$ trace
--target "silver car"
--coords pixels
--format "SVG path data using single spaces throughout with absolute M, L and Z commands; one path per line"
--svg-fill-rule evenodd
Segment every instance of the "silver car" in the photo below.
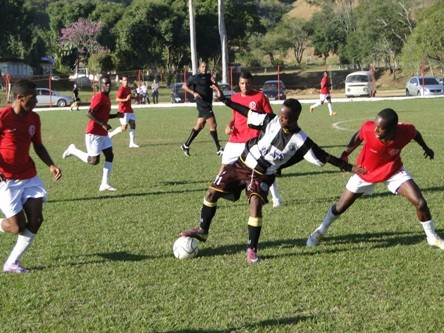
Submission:
M 73 102 L 73 98 L 69 96 L 61 94 L 55 91 L 45 88 L 38 88 L 36 89 L 37 93 L 37 105 L 39 106 L 48 105 L 62 107 L 68 106 L 72 104 Z
M 414 76 L 406 83 L 406 96 L 421 96 L 440 95 L 444 95 L 444 86 L 438 82 L 436 78 L 432 76 Z

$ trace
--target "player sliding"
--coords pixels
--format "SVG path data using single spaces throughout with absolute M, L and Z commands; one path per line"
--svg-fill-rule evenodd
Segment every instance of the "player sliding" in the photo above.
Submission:
M 428 147 L 419 131 L 411 124 L 398 123 L 398 115 L 393 109 L 384 109 L 378 113 L 374 121 L 368 121 L 363 124 L 358 132 L 354 134 L 350 142 L 343 152 L 341 158 L 348 163 L 348 157 L 361 143 L 365 142 L 358 157 L 357 164 L 363 167 L 368 173 L 357 175 L 353 175 L 349 180 L 338 202 L 330 208 L 322 223 L 309 237 L 307 241 L 307 246 L 317 246 L 321 239 L 326 233 L 330 225 L 355 202 L 355 200 L 365 193 L 372 193 L 376 183 L 384 183 L 392 193 L 401 195 L 411 202 L 415 208 L 417 216 L 425 232 L 428 244 L 444 250 L 444 241 L 435 233 L 435 225 L 426 201 L 423 196 L 420 189 L 402 163 L 400 154 L 403 148 L 413 139 L 423 148 L 425 157 L 434 158 L 434 151 Z
M 318 166 L 323 166 L 327 162 L 343 170 L 355 173 L 364 173 L 365 171 L 357 166 L 353 166 L 329 154 L 323 150 L 306 135 L 298 125 L 298 119 L 301 112 L 301 103 L 295 99 L 289 99 L 285 100 L 278 115 L 271 113 L 258 113 L 244 106 L 225 98 L 218 88 L 214 87 L 220 99 L 229 107 L 247 117 L 248 126 L 261 130 L 259 136 L 248 141 L 242 155 L 232 164 L 228 164 L 216 178 L 207 191 L 201 209 L 199 226 L 180 233 L 180 236 L 192 237 L 204 242 L 206 241 L 212 220 L 216 212 L 218 199 L 222 198 L 234 201 L 239 200 L 241 192 L 245 189 L 249 204 L 248 234 L 247 263 L 252 264 L 258 262 L 257 249 L 263 220 L 262 206 L 268 202 L 267 197 L 270 187 L 275 180 L 276 173 L 281 169 L 299 162 L 303 159 Z

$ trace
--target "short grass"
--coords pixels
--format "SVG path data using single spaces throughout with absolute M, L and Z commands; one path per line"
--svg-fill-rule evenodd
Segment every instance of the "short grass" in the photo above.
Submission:
M 374 195 L 360 200 L 334 224 L 320 246 L 311 249 L 305 246 L 306 237 L 319 225 L 327 210 L 338 198 L 350 175 L 341 172 L 329 165 L 320 169 L 304 161 L 285 170 L 278 180 L 285 206 L 275 210 L 270 205 L 264 206 L 264 222 L 259 251 L 262 261 L 253 267 L 245 264 L 247 205 L 245 197 L 235 203 L 220 200 L 207 243 L 199 243 L 200 255 L 192 260 L 179 261 L 172 256 L 172 245 L 181 230 L 198 225 L 199 211 L 205 191 L 219 169 L 220 161 L 206 127 L 191 146 L 191 157 L 184 156 L 179 147 L 189 134 L 196 118 L 195 107 L 137 109 L 137 142 L 142 146 L 138 149 L 128 149 L 128 132 L 113 137 L 115 157 L 110 183 L 119 190 L 114 193 L 98 193 L 102 166 L 89 166 L 72 157 L 63 161 L 60 156 L 71 142 L 84 149 L 85 112 L 53 111 L 41 112 L 44 141 L 56 162 L 63 170 L 63 180 L 53 183 L 46 167 L 38 162 L 39 174 L 48 186 L 49 200 L 44 207 L 45 221 L 33 245 L 21 261 L 33 271 L 23 276 L 0 274 L 0 332 L 209 332 L 443 332 L 444 283 L 440 271 L 444 253 L 427 245 L 413 208 L 405 199 L 391 195 L 382 185 Z M 306 103 L 299 123 L 312 138 L 330 152 L 339 155 L 353 133 L 365 119 L 372 119 L 384 106 L 396 109 L 402 121 L 414 123 L 437 154 L 434 161 L 424 160 L 421 148 L 414 142 L 404 149 L 404 163 L 423 190 L 440 231 L 444 233 L 443 208 L 443 99 L 416 99 L 403 101 L 357 102 L 335 103 L 336 117 L 329 117 L 325 105 L 310 114 Z M 222 130 L 231 115 L 225 106 L 217 106 L 215 110 L 220 126 L 220 138 L 226 140 Z M 5 260 L 15 241 L 14 236 L 2 234 L 0 238 L 0 250 Z

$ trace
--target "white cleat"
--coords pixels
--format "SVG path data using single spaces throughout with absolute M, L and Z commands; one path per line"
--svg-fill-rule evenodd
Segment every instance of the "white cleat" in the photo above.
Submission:
M 316 230 L 308 237 L 306 245 L 309 247 L 313 247 L 318 245 L 323 236 L 318 230 Z
M 99 189 L 99 191 L 104 192 L 104 191 L 108 191 L 113 192 L 117 190 L 111 186 L 107 184 L 105 185 L 101 185 Z
M 430 246 L 437 247 L 442 250 L 444 250 L 444 240 L 437 236 L 435 237 L 427 237 L 427 241 Z
M 72 155 L 72 151 L 76 148 L 74 144 L 70 144 L 66 150 L 64 152 L 62 156 L 63 159 L 65 159 L 70 156 Z
M 129 148 L 139 148 L 139 145 L 135 144 L 136 143 L 131 143 L 129 146 Z

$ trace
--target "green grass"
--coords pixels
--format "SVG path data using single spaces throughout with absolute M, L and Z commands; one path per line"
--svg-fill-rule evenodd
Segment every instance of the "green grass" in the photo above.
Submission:
M 84 149 L 85 112 L 53 111 L 41 112 L 44 142 L 56 162 L 64 170 L 60 182 L 53 182 L 47 168 L 38 162 L 39 174 L 46 184 L 50 198 L 44 207 L 45 221 L 33 245 L 21 261 L 33 271 L 23 276 L 0 274 L 0 332 L 188 332 L 439 332 L 443 330 L 444 284 L 440 269 L 444 253 L 427 245 L 413 208 L 404 198 L 393 196 L 381 185 L 373 196 L 360 200 L 334 224 L 320 246 L 311 249 L 305 246 L 306 237 L 319 225 L 327 210 L 338 198 L 350 175 L 341 172 L 329 165 L 319 168 L 304 161 L 285 170 L 278 182 L 285 206 L 275 210 L 270 205 L 264 206 L 264 223 L 259 250 L 262 261 L 253 267 L 245 264 L 247 205 L 245 197 L 235 203 L 220 200 L 207 243 L 199 243 L 200 255 L 192 260 L 179 261 L 172 256 L 172 245 L 181 230 L 198 225 L 199 211 L 205 191 L 216 175 L 221 163 L 206 127 L 191 146 L 191 157 L 184 156 L 179 147 L 186 138 L 195 122 L 196 112 L 193 107 L 137 109 L 137 141 L 141 148 L 129 150 L 127 131 L 113 138 L 115 157 L 110 183 L 119 190 L 114 193 L 99 193 L 102 162 L 93 168 L 72 157 L 63 161 L 60 156 L 71 142 Z M 306 103 L 299 124 L 314 140 L 330 152 L 339 155 L 353 133 L 365 119 L 372 119 L 384 106 L 396 109 L 402 121 L 414 123 L 436 155 L 434 161 L 424 160 L 421 148 L 414 142 L 404 149 L 404 163 L 424 192 L 440 232 L 444 233 L 442 206 L 444 198 L 442 168 L 443 160 L 442 99 L 417 99 L 405 101 L 362 102 L 333 103 L 337 117 L 329 117 L 325 105 L 310 114 Z M 231 111 L 219 105 L 215 110 L 220 127 L 219 136 L 225 141 L 223 130 Z M 1 234 L 0 249 L 4 261 L 16 240 L 12 235 Z M 110 120 L 114 128 L 118 120 Z

